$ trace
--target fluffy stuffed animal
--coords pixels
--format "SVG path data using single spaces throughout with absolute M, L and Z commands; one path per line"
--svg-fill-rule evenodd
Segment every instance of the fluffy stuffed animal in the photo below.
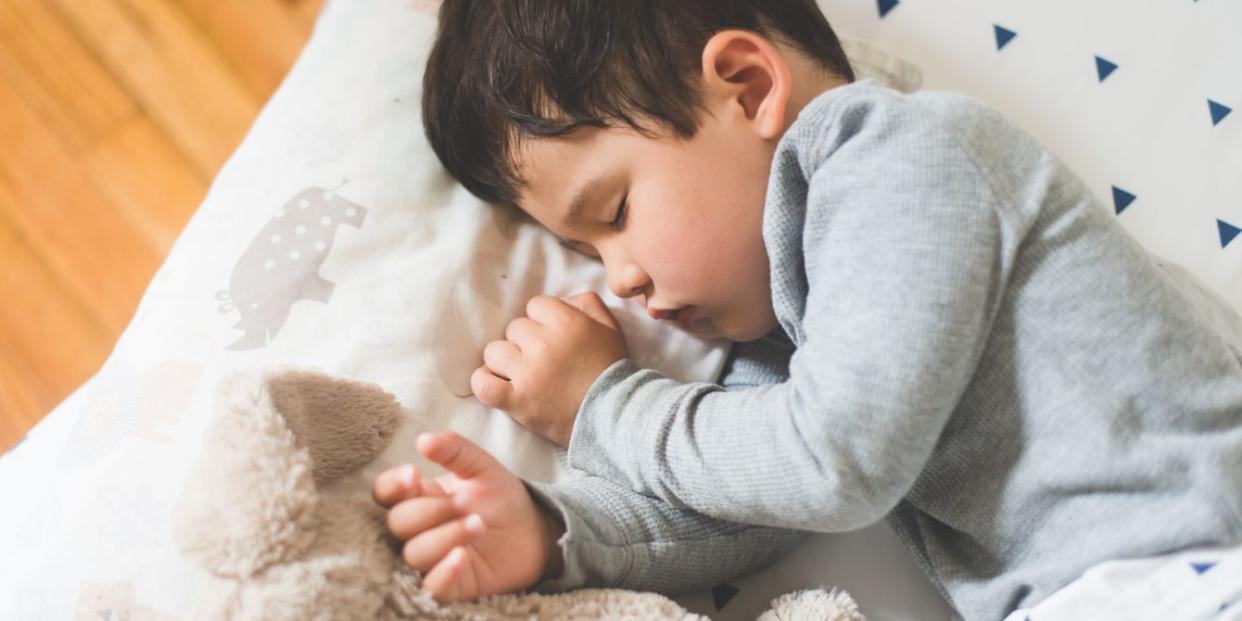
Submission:
M 182 553 L 202 566 L 209 576 L 192 603 L 192 618 L 278 621 L 316 619 L 427 619 L 491 621 L 561 619 L 701 619 L 660 594 L 610 589 L 585 589 L 556 595 L 515 594 L 441 606 L 420 588 L 420 576 L 406 567 L 399 554 L 401 544 L 386 532 L 383 510 L 366 494 L 349 495 L 321 493 L 322 487 L 370 462 L 388 444 L 398 425 L 400 408 L 394 397 L 375 385 L 335 378 L 311 371 L 284 368 L 260 372 L 238 372 L 219 381 L 214 412 L 199 459 L 192 468 L 174 517 L 173 535 Z M 810 590 L 779 597 L 760 620 L 817 619 L 832 621 L 864 621 L 847 593 Z

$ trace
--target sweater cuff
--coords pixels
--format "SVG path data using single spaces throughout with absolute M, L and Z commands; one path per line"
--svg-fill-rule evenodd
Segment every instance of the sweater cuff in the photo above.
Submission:
M 541 593 L 555 593 L 583 587 L 613 585 L 623 582 L 631 570 L 634 559 L 632 553 L 624 547 L 614 547 L 600 542 L 595 531 L 601 524 L 592 525 L 584 518 L 591 513 L 583 510 L 582 502 L 592 500 L 577 497 L 563 485 L 522 480 L 535 503 L 559 517 L 565 527 L 565 532 L 556 543 L 562 555 L 562 572 L 559 577 L 542 580 L 529 589 Z M 599 511 L 600 504 L 595 502 L 595 510 Z M 610 527 L 605 519 L 603 527 Z
M 611 479 L 616 482 L 628 480 L 622 476 L 630 467 L 621 461 L 626 456 L 626 443 L 637 438 L 624 438 L 620 435 L 625 429 L 634 430 L 640 429 L 638 425 L 622 426 L 618 424 L 626 398 L 626 391 L 633 388 L 621 385 L 630 377 L 645 370 L 627 357 L 615 362 L 596 378 L 584 397 L 576 418 L 568 446 L 567 460 L 571 468 Z

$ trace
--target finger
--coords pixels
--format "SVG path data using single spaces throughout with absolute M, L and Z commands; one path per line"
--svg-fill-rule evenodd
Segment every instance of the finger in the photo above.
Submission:
M 486 366 L 477 368 L 471 375 L 470 384 L 472 393 L 485 405 L 504 409 L 509 402 L 513 392 L 513 386 L 511 382 L 498 376 Z
M 520 368 L 521 358 L 521 351 L 515 343 L 505 340 L 498 340 L 488 343 L 483 352 L 484 363 L 493 373 L 506 380 L 512 380 L 514 371 Z
M 422 433 L 416 439 L 417 450 L 428 459 L 440 465 L 453 474 L 462 479 L 472 479 L 492 468 L 502 467 L 494 457 L 472 442 L 454 432 L 448 431 L 436 433 Z
M 388 508 L 405 499 L 418 496 L 421 491 L 420 486 L 421 473 L 415 464 L 405 464 L 385 471 L 378 475 L 373 485 L 373 500 L 383 507 Z
M 451 491 L 446 483 L 453 475 L 445 475 L 437 479 L 426 480 L 421 483 L 422 490 L 421 491 L 423 496 L 442 496 L 451 495 Z
M 531 344 L 542 337 L 543 327 L 532 319 L 525 317 L 520 317 L 511 321 L 507 326 L 505 332 L 505 339 L 517 345 L 521 351 L 525 352 L 530 348 Z
M 473 580 L 472 572 L 466 570 L 472 561 L 470 555 L 465 547 L 457 547 L 452 549 L 446 557 L 425 574 L 422 584 L 438 602 L 446 603 L 474 598 L 478 595 L 477 584 L 466 584 L 466 580 Z
M 614 330 L 620 330 L 619 325 L 598 294 L 593 291 L 589 291 L 573 296 L 570 303 L 592 319 Z
M 423 497 L 408 499 L 397 504 L 387 512 L 386 523 L 389 531 L 398 539 L 406 540 L 449 521 L 460 517 L 461 511 L 449 496 L 439 496 L 437 497 Z
M 588 290 L 587 291 L 583 291 L 573 295 L 562 298 L 570 305 L 580 309 L 582 301 L 595 292 Z
M 528 301 L 525 314 L 542 326 L 564 324 L 575 314 L 573 307 L 563 300 L 550 296 L 540 295 L 532 298 Z
M 484 531 L 482 519 L 475 513 L 463 518 L 450 521 L 419 534 L 408 540 L 403 549 L 403 559 L 413 569 L 425 574 L 437 563 L 443 559 L 454 547 L 467 545 Z

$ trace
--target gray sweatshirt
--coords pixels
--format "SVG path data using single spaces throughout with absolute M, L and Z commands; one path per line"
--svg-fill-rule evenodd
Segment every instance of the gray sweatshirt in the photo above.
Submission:
M 1224 341 L 1173 280 L 1057 158 L 987 105 L 963 95 L 930 91 L 906 95 L 866 80 L 826 91 L 807 105 L 776 146 L 762 226 L 779 329 L 759 341 L 736 346 L 720 384 L 680 383 L 621 359 L 595 380 L 581 407 L 568 451 L 569 464 L 587 475 L 562 485 L 527 484 L 538 501 L 556 509 L 566 524 L 564 576 L 537 586 L 545 592 L 592 584 L 673 592 L 720 582 L 769 564 L 798 541 L 798 531 L 847 532 L 886 518 L 934 585 L 965 620 L 996 620 L 1017 607 L 1033 605 L 1102 560 L 1153 555 L 1190 546 L 1242 544 L 1242 354 Z

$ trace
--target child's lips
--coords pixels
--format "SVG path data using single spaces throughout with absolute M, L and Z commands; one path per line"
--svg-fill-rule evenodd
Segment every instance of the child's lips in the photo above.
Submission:
M 685 331 L 695 333 L 695 319 L 697 308 L 688 305 L 674 309 L 657 309 L 649 308 L 648 313 L 653 319 L 662 320 L 667 320 L 676 324 Z
M 674 309 L 656 309 L 648 308 L 648 312 L 651 317 L 658 320 L 667 319 L 676 320 L 680 313 L 691 307 L 682 307 Z

